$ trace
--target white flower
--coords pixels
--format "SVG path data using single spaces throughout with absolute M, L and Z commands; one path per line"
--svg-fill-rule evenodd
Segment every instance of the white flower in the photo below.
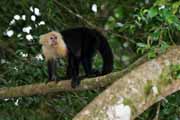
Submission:
M 45 22 L 44 21 L 40 21 L 38 25 L 45 25 Z
M 35 28 L 39 27 L 37 26 L 39 25 L 35 24 Z
M 43 58 L 42 54 L 38 54 L 37 56 L 36 54 L 36 59 L 39 60 L 43 60 Z
M 15 103 L 14 102 L 15 106 L 17 106 L 19 105 L 19 99 L 17 99 Z
M 26 15 L 22 15 L 21 19 L 24 20 L 26 20 Z
M 15 19 L 12 19 L 9 24 L 9 25 L 13 25 L 15 23 Z
M 14 32 L 13 30 L 8 30 L 6 33 L 7 36 L 9 37 L 13 36 Z
M 20 52 L 20 55 L 23 57 L 28 57 L 28 54 L 23 52 Z
M 121 58 L 123 62 L 129 61 L 129 57 L 125 55 L 124 54 Z
M 25 27 L 21 30 L 26 33 L 30 33 L 30 30 L 32 30 L 32 27 L 30 26 L 26 26 L 28 27 Z
M 150 1 L 149 0 L 145 0 L 145 4 L 149 4 Z
M 93 4 L 91 8 L 91 10 L 95 13 L 97 13 L 97 5 L 95 4 Z
M 31 13 L 32 12 L 34 11 L 32 5 L 30 8 Z
M 166 8 L 165 7 L 165 5 L 161 5 L 159 8 L 159 10 Z
M 20 16 L 19 15 L 15 15 L 14 18 L 16 20 L 20 20 Z
M 16 67 L 14 67 L 14 70 L 18 71 L 18 68 Z
M 34 8 L 34 11 L 35 15 L 40 16 L 40 12 L 38 8 Z
M 126 48 L 129 46 L 128 42 L 126 42 L 122 45 Z
M 118 22 L 115 24 L 119 27 L 123 27 L 125 25 L 120 22 Z
M 31 18 L 32 21 L 35 21 L 36 19 L 35 15 L 32 15 Z
M 109 106 L 107 111 L 108 119 L 109 120 L 130 120 L 131 116 L 131 108 L 129 106 L 122 104 L 115 104 L 117 105 Z
M 5 97 L 4 101 L 8 101 L 10 99 L 6 98 Z
M 27 34 L 29 35 L 26 35 L 26 39 L 29 41 L 30 41 L 34 38 L 33 37 L 31 34 Z
M 18 38 L 22 36 L 22 34 L 18 34 L 17 36 Z
M 6 60 L 5 59 L 1 59 L 1 64 L 7 63 L 6 62 Z

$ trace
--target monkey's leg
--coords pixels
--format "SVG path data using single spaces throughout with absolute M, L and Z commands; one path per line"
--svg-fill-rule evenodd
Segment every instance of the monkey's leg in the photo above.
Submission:
M 70 63 L 72 71 L 72 79 L 71 84 L 72 88 L 74 88 L 80 84 L 80 79 L 78 77 L 79 71 L 79 67 L 80 59 L 78 57 L 74 56 L 70 56 L 69 59 L 70 59 Z
M 82 63 L 84 70 L 86 74 L 86 76 L 89 76 L 91 74 L 92 66 L 91 59 L 90 59 L 86 57 L 82 59 Z
M 92 64 L 93 60 L 92 62 L 92 57 L 86 57 L 82 59 L 82 64 L 85 71 L 87 77 L 89 77 L 94 76 L 92 75 L 98 76 L 99 73 L 100 75 L 100 72 L 98 70 L 92 69 Z
M 56 80 L 54 81 L 58 80 L 56 78 L 56 59 L 50 59 L 52 60 L 48 60 L 48 81 Z
M 72 71 L 71 60 L 69 56 L 68 61 L 68 65 L 66 71 L 66 78 L 69 79 L 72 77 Z

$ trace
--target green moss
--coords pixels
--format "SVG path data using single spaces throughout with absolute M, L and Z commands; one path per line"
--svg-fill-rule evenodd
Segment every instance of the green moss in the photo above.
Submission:
M 179 79 L 180 77 L 180 64 L 172 64 L 174 65 L 170 65 L 171 75 L 173 79 Z
M 174 64 L 170 65 L 164 68 L 159 78 L 161 80 L 157 83 L 160 85 L 162 85 L 160 86 L 158 86 L 159 91 L 161 87 L 162 86 L 167 86 L 167 85 L 171 84 L 173 80 L 176 80 L 180 78 L 180 64 Z
M 160 76 L 161 81 L 160 82 L 161 85 L 167 85 L 171 83 L 172 83 L 172 81 L 180 78 L 180 64 L 173 64 L 169 66 L 168 66 L 165 68 L 164 69 Z
M 153 86 L 152 81 L 153 80 L 148 80 L 146 85 L 144 87 L 144 92 L 147 97 L 151 92 Z
M 160 83 L 161 85 L 165 85 L 165 86 L 171 83 L 173 79 L 171 74 L 171 70 L 169 65 L 168 67 L 164 68 L 164 69 L 160 76 L 160 81 L 161 79 Z
M 124 105 L 128 105 L 131 109 L 132 110 L 132 114 L 137 112 L 137 110 L 132 100 L 128 98 L 124 98 L 123 103 Z

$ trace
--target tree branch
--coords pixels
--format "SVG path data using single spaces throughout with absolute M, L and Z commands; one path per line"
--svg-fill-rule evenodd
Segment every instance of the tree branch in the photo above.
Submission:
M 180 64 L 180 46 L 178 47 L 171 47 L 167 53 L 162 55 L 159 57 L 143 64 L 133 70 L 127 74 L 117 80 L 103 92 L 98 96 L 88 105 L 79 113 L 75 116 L 73 120 L 92 120 L 98 119 L 110 120 L 126 120 L 135 119 L 139 115 L 145 110 L 158 101 L 171 94 L 179 90 L 180 90 L 180 80 L 175 80 L 172 75 L 172 69 L 171 64 Z
M 45 94 L 50 93 L 56 92 L 71 91 L 76 91 L 89 90 L 98 88 L 108 86 L 120 77 L 124 75 L 124 74 L 128 72 L 133 68 L 137 66 L 146 60 L 146 56 L 144 56 L 140 58 L 124 70 L 118 72 L 114 72 L 110 74 L 104 76 L 93 78 L 91 78 L 85 79 L 81 81 L 81 85 L 75 89 L 72 89 L 70 85 L 70 80 L 60 81 L 57 83 L 55 82 L 43 83 L 28 85 L 14 87 L 6 88 L 0 88 L 0 99 L 15 97 L 24 96 L 28 96 Z

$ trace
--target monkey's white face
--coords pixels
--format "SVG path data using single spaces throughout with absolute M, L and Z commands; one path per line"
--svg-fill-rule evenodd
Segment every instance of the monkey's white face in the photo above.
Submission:
M 49 38 L 48 42 L 50 46 L 54 46 L 58 44 L 57 40 L 57 36 L 53 34 L 49 37 Z
M 59 57 L 63 57 L 67 56 L 68 50 L 61 34 L 57 32 L 53 31 L 48 33 L 47 33 L 40 36 L 40 38 L 39 42 L 42 46 L 43 53 L 46 58 L 46 60 L 53 58 Z

